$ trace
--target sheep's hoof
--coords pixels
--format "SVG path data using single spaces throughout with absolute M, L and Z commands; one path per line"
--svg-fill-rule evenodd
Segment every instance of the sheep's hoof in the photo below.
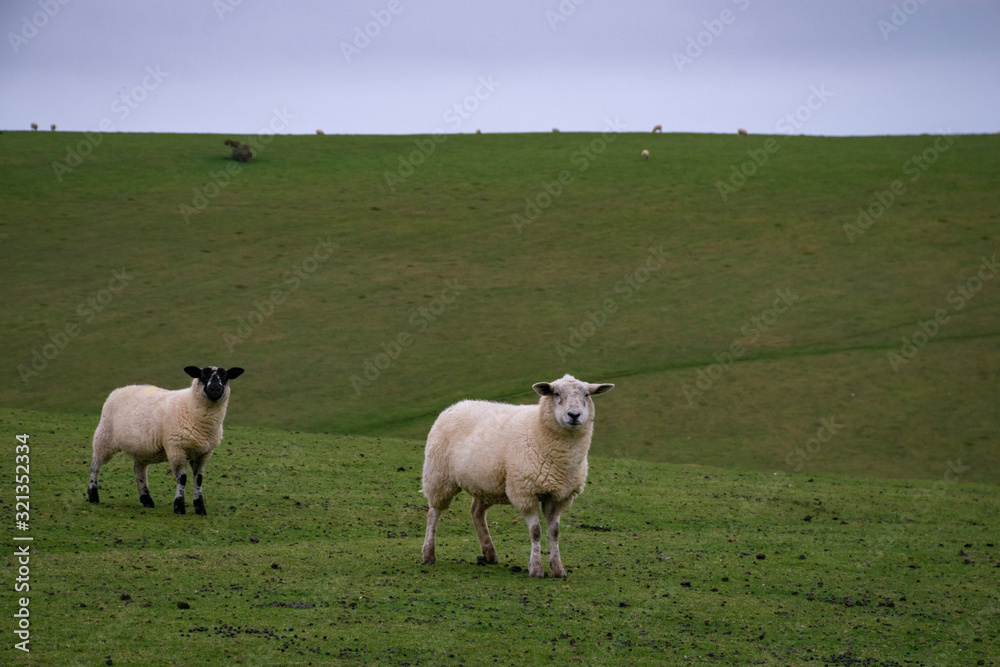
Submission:
M 537 578 L 545 578 L 546 574 L 540 566 L 537 570 L 533 569 L 529 569 L 529 576 Z
M 88 487 L 88 501 L 91 503 L 99 503 L 99 496 L 97 487 Z
M 430 553 L 423 553 L 423 564 L 432 565 L 436 563 L 436 558 L 435 554 L 432 550 Z
M 204 502 L 201 498 L 193 500 L 193 504 L 195 509 L 196 514 L 201 515 L 207 515 L 207 514 Z
M 144 494 L 140 496 L 140 502 L 144 507 L 151 508 L 155 507 L 154 503 L 149 494 Z
M 177 498 L 174 502 L 174 514 L 186 514 L 186 509 L 185 504 L 183 499 Z

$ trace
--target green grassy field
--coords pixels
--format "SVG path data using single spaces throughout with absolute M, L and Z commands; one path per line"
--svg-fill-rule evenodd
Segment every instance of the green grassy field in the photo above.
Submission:
M 845 138 L 616 134 L 497 135 L 430 137 L 279 136 L 259 147 L 257 160 L 234 170 L 221 136 L 30 133 L 0 134 L 4 348 L 0 379 L 0 405 L 96 415 L 110 390 L 132 381 L 184 387 L 183 365 L 245 366 L 230 408 L 231 423 L 305 431 L 423 438 L 439 410 L 464 397 L 533 401 L 530 384 L 565 374 L 619 385 L 600 405 L 595 451 L 656 461 L 938 480 L 959 459 L 971 480 L 996 481 L 1000 470 L 995 434 L 1000 420 L 1000 290 L 992 275 L 1000 208 L 1000 136 Z M 846 233 L 864 208 L 876 213 L 888 194 L 894 201 L 866 227 Z M 831 442 L 808 446 L 825 420 L 839 425 Z M 733 169 L 755 172 L 736 190 Z M 79 165 L 67 154 L 89 152 Z
M 436 566 L 419 563 L 426 504 L 418 492 L 422 453 L 415 441 L 278 431 L 231 425 L 206 474 L 207 517 L 172 514 L 172 482 L 163 465 L 151 468 L 150 485 L 156 508 L 140 506 L 129 461 L 119 456 L 102 471 L 102 503 L 90 506 L 85 497 L 89 452 L 84 442 L 95 427 L 95 418 L 2 409 L 0 423 L 5 439 L 26 431 L 31 448 L 31 654 L 24 655 L 5 642 L 0 663 L 41 665 L 340 664 L 449 665 L 502 664 L 679 665 L 683 664 L 996 665 L 1000 615 L 996 518 L 1000 512 L 998 486 L 960 481 L 898 481 L 778 474 L 593 456 L 588 488 L 564 516 L 560 543 L 569 579 L 530 579 L 526 572 L 529 543 L 524 522 L 508 507 L 495 507 L 488 516 L 502 564 L 477 566 L 478 546 L 463 496 L 441 520 Z M 16 607 L 5 601 L 6 636 Z M 9 517 L 14 503 L 3 493 L 0 507 Z M 18 567 L 8 548 L 4 560 L 7 573 Z
M 31 655 L 4 645 L 4 663 L 29 664 L 494 664 L 783 664 L 950 665 L 997 664 L 1000 479 L 1000 289 L 994 236 L 1000 217 L 1000 136 L 845 138 L 571 133 L 429 137 L 279 136 L 259 145 L 254 162 L 236 166 L 218 135 L 0 133 L 0 299 L 0 422 L 11 458 L 20 432 L 31 435 Z M 441 522 L 436 567 L 419 564 L 426 502 L 418 492 L 424 436 L 439 410 L 464 397 L 533 402 L 532 383 L 567 374 L 617 387 L 598 400 L 589 489 L 563 517 L 565 582 L 527 578 L 528 531 L 509 507 L 490 510 L 501 566 L 477 567 L 477 543 L 463 500 Z M 91 437 L 108 392 L 130 382 L 186 387 L 185 365 L 246 367 L 233 386 L 225 439 L 207 469 L 208 518 L 172 515 L 166 465 L 151 469 L 152 511 L 138 504 L 129 461 L 119 458 L 102 471 L 102 505 L 85 503 Z M 14 515 L 13 495 L 3 493 L 0 508 Z M 9 633 L 16 596 L 7 593 Z

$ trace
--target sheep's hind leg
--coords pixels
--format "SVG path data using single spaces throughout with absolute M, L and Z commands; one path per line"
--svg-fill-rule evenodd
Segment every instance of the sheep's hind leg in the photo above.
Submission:
M 482 556 L 480 562 L 486 564 L 498 564 L 499 562 L 496 550 L 489 531 L 485 516 L 487 511 L 491 505 L 482 501 L 477 498 L 473 498 L 471 508 L 472 520 L 479 539 L 482 551 Z
M 423 564 L 436 564 L 435 546 L 436 528 L 442 511 L 430 506 L 428 512 L 425 539 L 422 550 Z
M 88 501 L 91 503 L 99 503 L 98 482 L 98 477 L 100 469 L 110 460 L 114 452 L 102 457 L 95 452 L 94 456 L 92 460 L 91 471 L 88 488 Z
M 531 550 L 529 562 L 529 575 L 533 577 L 545 578 L 545 573 L 542 566 L 541 557 L 541 528 L 537 506 L 531 510 L 522 514 L 527 524 L 531 541 Z
M 141 503 L 144 507 L 153 508 L 154 504 L 149 491 L 147 480 L 147 472 L 148 464 L 140 463 L 137 459 L 134 463 L 134 472 Z

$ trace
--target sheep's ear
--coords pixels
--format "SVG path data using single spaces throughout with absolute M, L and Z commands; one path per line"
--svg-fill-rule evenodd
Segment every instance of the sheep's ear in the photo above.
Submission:
M 201 369 L 195 366 L 189 366 L 184 368 L 186 373 L 193 378 L 201 378 Z
M 244 369 L 239 367 L 234 367 L 226 370 L 227 379 L 230 380 L 234 379 L 244 373 Z
M 532 387 L 536 393 L 537 393 L 541 396 L 549 396 L 554 393 L 552 389 L 551 384 L 547 382 L 540 382 L 533 385 Z
M 601 384 L 590 384 L 588 387 L 589 393 L 592 395 L 597 395 L 605 393 L 609 391 L 614 388 L 615 384 L 606 383 Z

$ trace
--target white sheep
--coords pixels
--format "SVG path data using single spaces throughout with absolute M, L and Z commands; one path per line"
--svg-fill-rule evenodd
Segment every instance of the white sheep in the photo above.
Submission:
M 435 534 L 440 514 L 449 507 L 455 495 L 464 490 L 472 496 L 471 515 L 484 554 L 479 561 L 496 565 L 499 561 L 486 522 L 486 512 L 493 504 L 511 504 L 527 522 L 531 541 L 529 573 L 532 577 L 545 577 L 541 559 L 541 530 L 539 516 L 539 502 L 546 517 L 550 552 L 549 565 L 552 576 L 566 578 L 558 546 L 560 515 L 584 489 L 587 471 L 587 456 L 593 432 L 594 408 L 591 396 L 611 391 L 613 384 L 588 384 L 567 375 L 553 383 L 539 382 L 532 387 L 542 397 L 535 405 L 512 405 L 487 401 L 461 401 L 442 412 L 430 430 L 426 446 L 422 490 L 429 502 L 426 533 L 422 552 L 424 564 L 435 564 Z
M 738 134 L 742 136 L 747 136 L 748 134 L 747 130 L 744 128 L 739 128 L 738 130 Z
M 130 385 L 114 390 L 104 404 L 100 421 L 93 438 L 93 455 L 87 500 L 98 504 L 98 472 L 116 452 L 122 451 L 133 459 L 135 476 L 142 506 L 154 508 L 147 482 L 147 467 L 152 463 L 168 462 L 177 484 L 174 506 L 174 513 L 185 514 L 184 492 L 186 483 L 186 466 L 190 464 L 194 479 L 194 506 L 197 514 L 206 515 L 202 492 L 202 473 L 207 462 L 222 439 L 224 419 L 230 393 L 228 382 L 245 372 L 242 368 L 197 367 L 189 366 L 184 369 L 194 380 L 189 388 L 172 391 L 149 385 Z
M 649 151 L 644 149 L 641 154 L 643 160 L 648 160 L 650 155 Z

